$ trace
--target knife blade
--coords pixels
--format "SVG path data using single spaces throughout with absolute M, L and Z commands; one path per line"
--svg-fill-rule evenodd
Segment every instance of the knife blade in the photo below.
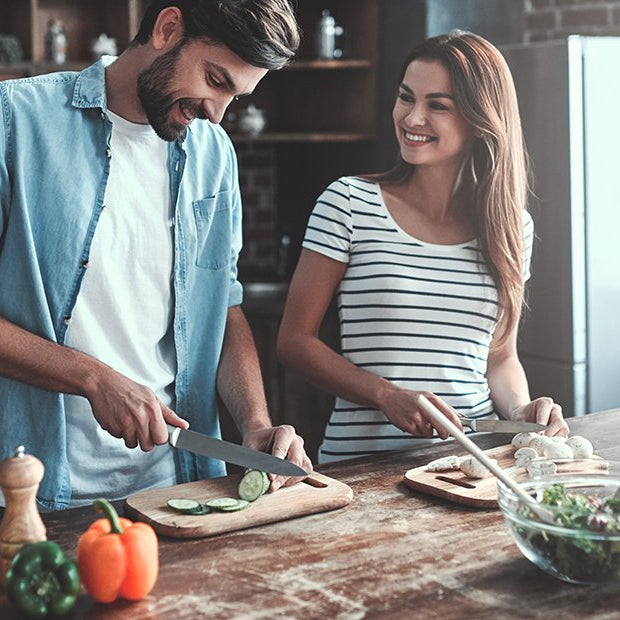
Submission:
M 539 432 L 546 429 L 545 425 L 535 423 L 509 420 L 481 420 L 461 418 L 462 425 L 470 427 L 473 431 L 480 432 L 508 433 L 531 432 Z
M 264 452 L 257 451 L 238 444 L 215 438 L 197 432 L 176 427 L 167 424 L 169 435 L 169 444 L 175 447 L 244 467 L 255 469 L 268 473 L 299 477 L 309 475 L 304 469 L 291 462 Z

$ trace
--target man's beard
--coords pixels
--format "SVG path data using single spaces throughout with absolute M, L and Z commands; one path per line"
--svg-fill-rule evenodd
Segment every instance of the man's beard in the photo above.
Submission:
M 198 118 L 205 119 L 206 115 L 201 105 L 197 105 L 194 100 L 185 98 L 174 100 L 168 91 L 176 76 L 176 64 L 180 51 L 187 42 L 182 40 L 171 50 L 155 59 L 149 68 L 139 73 L 137 80 L 137 93 L 140 101 L 149 123 L 160 138 L 166 141 L 174 141 L 179 138 L 184 138 L 187 131 L 187 126 L 177 122 L 169 120 L 169 113 L 173 106 L 179 105 L 184 113 L 191 118 Z

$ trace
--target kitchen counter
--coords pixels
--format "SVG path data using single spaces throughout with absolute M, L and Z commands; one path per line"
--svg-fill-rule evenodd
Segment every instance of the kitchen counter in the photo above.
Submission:
M 463 453 L 458 445 L 445 443 L 436 448 L 383 455 L 321 467 L 322 472 L 351 486 L 355 495 L 350 505 L 342 509 L 199 540 L 182 540 L 160 537 L 160 576 L 153 592 L 143 601 L 97 605 L 83 593 L 70 617 L 120 619 L 221 618 L 251 620 L 284 619 L 449 618 L 612 618 L 620 615 L 620 591 L 618 584 L 603 586 L 574 586 L 552 578 L 527 561 L 511 541 L 499 510 L 469 508 L 414 492 L 402 483 L 404 472 L 440 454 Z M 568 420 L 573 434 L 583 434 L 592 440 L 597 454 L 609 460 L 620 460 L 620 446 L 617 439 L 619 409 Z M 96 516 L 89 508 L 43 514 L 49 538 L 57 541 L 74 556 L 78 536 Z M 508 442 L 509 435 L 479 435 L 475 441 L 485 449 Z M 0 593 L 0 618 L 18 618 Z

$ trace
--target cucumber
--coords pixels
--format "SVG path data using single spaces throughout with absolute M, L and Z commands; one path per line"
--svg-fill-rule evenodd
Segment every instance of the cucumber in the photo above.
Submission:
M 208 513 L 210 510 L 204 505 L 197 500 L 181 498 L 172 498 L 167 501 L 168 507 L 183 514 L 199 515 Z
M 238 485 L 238 494 L 240 499 L 252 502 L 256 500 L 268 491 L 270 483 L 268 475 L 264 472 L 256 470 L 248 470 L 241 479 Z
M 223 497 L 217 498 L 205 502 L 206 507 L 215 510 L 225 512 L 232 512 L 242 510 L 248 507 L 250 503 L 246 500 L 227 497 Z
M 206 514 L 212 511 L 227 512 L 232 512 L 242 510 L 248 507 L 250 503 L 256 500 L 268 491 L 270 484 L 270 479 L 266 473 L 258 470 L 248 470 L 241 479 L 238 484 L 238 492 L 239 498 L 225 497 L 216 498 L 207 501 L 203 504 L 197 500 L 180 498 L 172 498 L 167 501 L 168 507 L 182 514 L 195 515 Z

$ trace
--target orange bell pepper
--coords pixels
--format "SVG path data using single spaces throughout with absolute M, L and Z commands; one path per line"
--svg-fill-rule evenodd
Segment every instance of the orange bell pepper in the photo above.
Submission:
M 104 499 L 99 499 L 94 502 L 95 511 L 105 513 L 106 517 L 96 520 L 78 540 L 78 565 L 83 585 L 90 596 L 97 602 L 108 603 L 120 598 L 131 600 L 143 599 L 154 587 L 158 573 L 158 540 L 154 530 L 150 525 L 138 522 L 134 523 L 128 519 L 120 518 L 112 505 Z

